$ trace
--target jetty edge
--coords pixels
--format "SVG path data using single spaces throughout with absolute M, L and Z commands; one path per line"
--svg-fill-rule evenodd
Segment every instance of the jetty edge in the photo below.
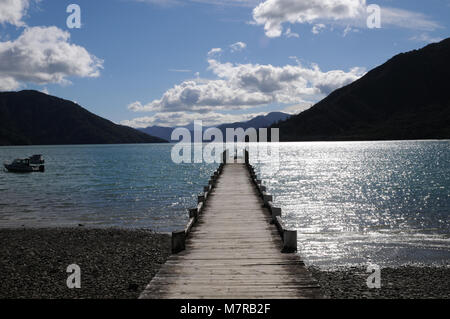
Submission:
M 274 299 L 323 298 L 318 282 L 314 279 L 297 253 L 297 231 L 288 229 L 282 219 L 281 209 L 273 205 L 273 196 L 268 193 L 249 161 L 249 153 L 245 149 L 244 158 L 235 156 L 232 162 L 227 151 L 222 154 L 222 162 L 214 173 L 198 198 L 197 208 L 189 209 L 189 221 L 184 229 L 172 233 L 172 254 L 146 288 L 140 295 L 140 299 Z

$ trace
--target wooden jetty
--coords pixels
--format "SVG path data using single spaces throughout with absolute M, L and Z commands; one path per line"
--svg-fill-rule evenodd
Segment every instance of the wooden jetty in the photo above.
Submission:
M 186 229 L 172 234 L 172 254 L 141 295 L 140 299 L 276 299 L 321 298 L 320 290 L 317 282 L 312 277 L 295 251 L 297 246 L 297 232 L 285 229 L 281 217 L 281 209 L 274 207 L 272 203 L 272 196 L 266 193 L 266 189 L 257 178 L 252 167 L 248 162 L 248 152 L 244 163 L 221 164 L 200 196 L 198 208 L 190 210 L 190 220 Z

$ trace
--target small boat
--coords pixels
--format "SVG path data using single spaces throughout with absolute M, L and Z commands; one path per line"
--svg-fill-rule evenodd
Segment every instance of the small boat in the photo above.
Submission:
M 41 165 L 45 163 L 45 161 L 42 155 L 38 154 L 40 155 L 34 155 L 29 158 L 30 160 L 30 164 L 33 165 Z
M 20 173 L 42 172 L 46 171 L 45 170 L 45 166 L 43 165 L 32 165 L 29 158 L 25 159 L 17 159 L 10 163 L 11 164 L 5 163 L 4 166 L 9 172 Z

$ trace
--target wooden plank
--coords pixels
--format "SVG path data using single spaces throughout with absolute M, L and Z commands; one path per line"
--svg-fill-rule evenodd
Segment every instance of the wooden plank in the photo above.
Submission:
M 222 174 L 217 178 L 215 187 L 209 192 L 196 225 L 190 228 L 190 233 L 185 245 L 186 250 L 170 257 L 166 262 L 141 295 L 141 298 L 214 299 L 224 299 L 259 298 L 266 299 L 287 298 L 321 298 L 319 286 L 307 270 L 297 254 L 282 254 L 283 243 L 275 226 L 271 224 L 271 213 L 265 208 L 245 164 L 226 164 L 223 168 Z

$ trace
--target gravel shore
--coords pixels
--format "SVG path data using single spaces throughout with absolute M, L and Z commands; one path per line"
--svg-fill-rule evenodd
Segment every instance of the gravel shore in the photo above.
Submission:
M 323 292 L 327 298 L 338 299 L 450 299 L 450 267 L 429 267 L 404 266 L 395 268 L 381 268 L 381 289 L 369 289 L 366 283 L 370 273 L 366 273 L 366 268 L 362 267 L 354 267 L 342 268 L 330 271 L 326 271 L 313 267 L 308 267 L 312 274 L 319 282 Z
M 85 229 L 81 227 L 65 229 L 0 229 L 0 299 L 14 298 L 67 299 L 137 298 L 141 292 L 150 281 L 170 254 L 170 236 L 143 230 L 97 229 Z M 81 289 L 68 289 L 65 282 L 70 274 L 65 271 L 70 264 L 77 264 L 81 269 Z
M 0 229 L 0 299 L 10 298 L 61 299 L 133 299 L 138 297 L 140 293 L 151 280 L 170 254 L 170 236 L 145 230 L 93 229 L 78 228 L 44 229 Z M 386 298 L 390 299 L 417 298 L 450 298 L 450 267 L 427 267 L 405 266 L 394 268 L 382 268 L 381 273 L 381 289 L 369 289 L 365 283 L 369 275 L 364 267 L 341 268 L 330 271 L 326 271 L 313 267 L 308 267 L 312 274 L 319 282 L 326 297 L 334 299 Z M 69 274 L 65 271 L 70 264 L 78 264 L 81 269 L 81 289 L 68 289 L 66 283 Z

